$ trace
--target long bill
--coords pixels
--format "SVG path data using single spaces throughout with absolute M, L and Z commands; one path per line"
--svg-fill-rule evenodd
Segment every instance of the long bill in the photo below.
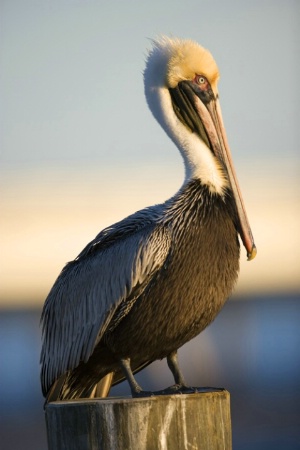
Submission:
M 254 259 L 257 253 L 257 251 L 247 216 L 240 188 L 238 182 L 232 159 L 223 122 L 220 105 L 218 99 L 212 99 L 205 105 L 198 96 L 194 94 L 194 106 L 203 124 L 213 150 L 216 157 L 222 162 L 226 169 L 234 197 L 237 209 L 240 225 L 240 235 L 247 252 L 248 261 Z

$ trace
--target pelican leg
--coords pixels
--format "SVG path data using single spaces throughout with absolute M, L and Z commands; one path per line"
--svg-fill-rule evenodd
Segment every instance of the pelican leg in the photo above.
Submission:
M 173 375 L 176 384 L 164 390 L 163 393 L 168 394 L 176 393 L 179 394 L 191 394 L 207 392 L 221 391 L 225 389 L 221 388 L 209 387 L 195 387 L 187 386 L 184 379 L 183 375 L 179 366 L 177 350 L 168 355 L 167 360 L 168 365 Z
M 167 364 L 173 375 L 174 379 L 175 382 L 178 387 L 185 387 L 186 385 L 184 378 L 184 377 L 179 366 L 177 351 L 176 349 L 175 351 L 174 351 L 168 355 L 167 360 Z
M 142 392 L 143 392 L 141 387 L 139 385 L 135 379 L 133 374 L 132 371 L 130 363 L 130 358 L 125 358 L 120 360 L 120 364 L 124 374 L 130 386 L 132 397 L 137 397 Z

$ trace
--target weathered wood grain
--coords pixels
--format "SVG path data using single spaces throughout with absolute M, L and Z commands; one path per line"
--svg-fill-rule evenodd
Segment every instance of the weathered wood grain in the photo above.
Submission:
M 112 398 L 57 402 L 48 404 L 46 408 L 46 415 L 49 450 L 193 450 L 231 450 L 232 446 L 231 439 L 230 399 L 228 391 L 215 391 L 204 393 L 184 395 L 156 396 L 138 399 L 126 398 Z

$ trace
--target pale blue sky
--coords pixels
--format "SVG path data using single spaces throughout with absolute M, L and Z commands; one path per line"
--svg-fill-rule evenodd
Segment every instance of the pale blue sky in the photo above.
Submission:
M 18 285 L 21 293 L 34 291 L 36 279 L 47 273 L 43 293 L 48 290 L 65 261 L 73 258 L 102 227 L 140 207 L 166 199 L 180 186 L 183 170 L 178 152 L 151 116 L 144 99 L 142 75 L 148 40 L 162 34 L 194 39 L 211 51 L 219 66 L 221 77 L 219 88 L 224 121 L 259 252 L 256 260 L 246 270 L 253 288 L 263 269 L 269 273 L 269 286 L 275 275 L 284 288 L 297 278 L 296 265 L 300 263 L 298 234 L 299 218 L 299 150 L 300 2 L 289 0 L 218 1 L 214 0 L 131 1 L 75 0 L 2 0 L 0 5 L 1 99 L 0 106 L 1 132 L 0 181 L 2 193 L 1 210 L 2 247 L 4 255 L 6 288 L 0 296 L 7 296 Z M 16 275 L 16 265 L 22 273 L 18 283 L 9 284 Z
M 174 153 L 172 145 L 151 118 L 144 100 L 142 74 L 146 49 L 149 44 L 147 39 L 162 33 L 194 39 L 210 49 L 216 59 L 221 71 L 220 91 L 224 118 L 235 158 L 243 163 L 261 158 L 296 158 L 296 142 L 297 118 L 300 114 L 299 102 L 294 101 L 299 93 L 299 2 L 290 0 L 252 1 L 158 1 L 144 2 L 138 1 L 54 0 L 8 0 L 1 3 L 1 74 L 2 162 L 12 167 L 16 164 L 40 164 L 93 163 L 94 159 L 101 161 L 142 162 L 151 157 L 173 159 Z

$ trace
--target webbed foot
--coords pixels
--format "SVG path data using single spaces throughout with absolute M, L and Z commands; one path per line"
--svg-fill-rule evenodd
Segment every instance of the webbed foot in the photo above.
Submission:
M 196 387 L 184 386 L 176 384 L 162 390 L 156 391 L 146 391 L 142 390 L 131 393 L 133 398 L 139 398 L 155 396 L 162 395 L 168 395 L 191 394 L 197 394 L 210 392 L 223 391 L 225 388 L 207 387 Z

